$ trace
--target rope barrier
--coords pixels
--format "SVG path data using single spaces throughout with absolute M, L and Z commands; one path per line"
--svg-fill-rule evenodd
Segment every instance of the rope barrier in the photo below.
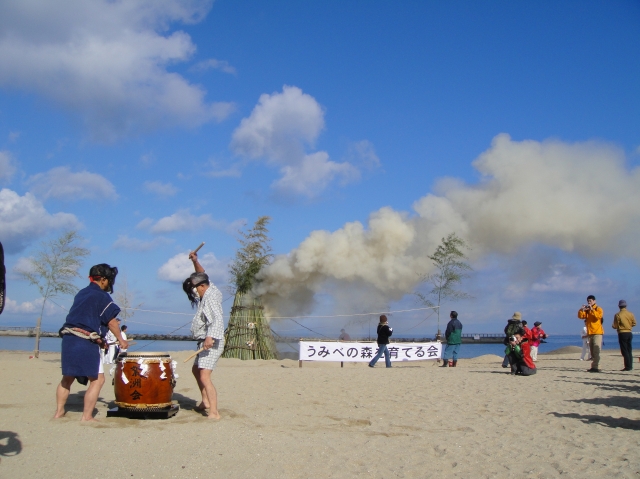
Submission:
M 159 340 L 153 340 L 151 342 L 141 346 L 133 351 L 132 352 L 138 351 L 149 346 Z M 191 319 L 190 321 L 179 327 L 180 328 L 175 329 L 169 333 L 167 334 L 170 335 L 179 330 L 185 327 L 191 323 Z M 223 300 L 222 303 L 226 302 L 227 300 L 231 298 L 231 296 L 229 296 L 229 297 Z
M 285 316 L 275 316 L 268 318 L 271 320 L 289 320 L 295 323 L 299 326 L 323 337 L 330 338 L 330 337 L 315 330 L 307 327 L 294 319 L 319 319 L 368 316 L 387 314 L 391 314 L 438 309 L 439 305 L 431 307 L 426 307 L 398 310 L 363 313 L 332 315 L 311 315 L 287 317 Z M 138 308 L 130 308 L 124 307 L 123 310 L 146 312 L 175 315 L 192 316 L 194 313 L 185 313 L 155 310 L 150 310 Z M 161 325 L 154 323 L 149 323 L 132 320 L 127 320 L 128 323 L 141 324 L 165 328 L 171 328 L 174 326 Z M 434 311 L 420 322 L 404 331 L 409 331 L 415 328 L 429 319 L 435 312 Z M 189 325 L 190 321 L 166 334 L 170 335 Z M 136 351 L 144 348 L 159 340 L 154 340 L 149 343 L 138 348 L 134 351 Z M 55 305 L 66 311 L 69 310 L 49 299 Z M 295 331 L 295 328 L 281 331 Z M 228 296 L 223 303 L 232 297 Z M 326 326 L 324 328 L 334 327 L 332 326 Z M 226 319 L 231 316 L 225 316 Z M 322 325 L 319 329 L 323 329 Z

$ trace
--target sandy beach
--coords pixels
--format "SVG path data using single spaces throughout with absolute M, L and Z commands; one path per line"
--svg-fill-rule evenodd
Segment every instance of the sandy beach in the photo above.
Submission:
M 176 417 L 166 420 L 136 420 L 106 417 L 107 408 L 113 407 L 114 393 L 109 375 L 96 409 L 99 423 L 80 424 L 84 388 L 74 383 L 64 419 L 53 420 L 55 389 L 60 379 L 59 353 L 42 353 L 40 359 L 29 359 L 29 352 L 0 352 L 2 363 L 0 402 L 0 478 L 207 478 L 211 477 L 256 478 L 274 477 L 293 478 L 391 477 L 530 478 L 574 477 L 579 478 L 636 478 L 640 476 L 640 383 L 639 372 L 620 372 L 622 361 L 620 354 L 606 351 L 601 364 L 603 374 L 586 373 L 587 362 L 579 361 L 579 348 L 564 348 L 560 353 L 539 355 L 537 376 L 513 377 L 500 367 L 501 358 L 492 355 L 460 361 L 457 368 L 439 368 L 434 361 L 402 363 L 389 370 L 381 363 L 373 370 L 365 364 L 306 363 L 299 369 L 297 360 L 259 361 L 221 360 L 214 374 L 223 420 L 214 423 L 193 410 L 199 395 L 188 365 L 181 362 L 188 352 L 171 353 L 178 362 L 179 377 L 173 398 L 182 407 Z

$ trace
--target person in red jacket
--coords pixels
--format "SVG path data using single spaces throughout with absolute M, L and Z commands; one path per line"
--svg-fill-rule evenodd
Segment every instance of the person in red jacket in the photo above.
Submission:
M 531 328 L 530 330 L 527 326 L 528 322 L 524 320 L 522 322 L 521 321 L 524 332 L 524 334 L 522 337 L 530 340 L 531 338 Z
M 535 365 L 531 357 L 531 348 L 528 340 L 519 334 L 515 334 L 509 338 L 509 343 L 506 348 L 505 353 L 508 357 L 511 365 L 511 374 L 527 376 L 536 374 L 537 370 Z
M 531 351 L 531 357 L 534 362 L 537 361 L 537 357 L 538 349 L 540 343 L 542 339 L 546 339 L 547 335 L 541 327 L 542 322 L 536 321 L 534 324 L 534 328 L 530 330 L 529 339 Z

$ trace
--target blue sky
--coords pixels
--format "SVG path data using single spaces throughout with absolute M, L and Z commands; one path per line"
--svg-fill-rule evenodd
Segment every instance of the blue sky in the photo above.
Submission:
M 459 310 L 466 332 L 497 332 L 514 310 L 558 333 L 574 333 L 580 327 L 574 312 L 592 292 L 611 317 L 618 299 L 626 298 L 632 311 L 640 298 L 637 237 L 640 217 L 640 93 L 640 7 L 637 2 L 349 2 L 151 1 L 119 2 L 67 0 L 46 7 L 35 1 L 3 2 L 0 13 L 0 236 L 7 253 L 9 303 L 0 320 L 5 326 L 34 324 L 38 303 L 38 292 L 15 274 L 43 241 L 70 227 L 79 228 L 91 253 L 83 268 L 103 261 L 117 266 L 143 309 L 185 313 L 185 317 L 140 311 L 131 321 L 141 331 L 167 331 L 188 321 L 189 306 L 179 284 L 190 268 L 185 253 L 204 240 L 207 269 L 223 289 L 227 262 L 235 255 L 237 227 L 262 215 L 271 215 L 272 246 L 278 257 L 263 288 L 276 314 L 345 314 L 417 307 L 411 292 L 420 287 L 415 278 L 430 271 L 428 259 L 441 237 L 453 231 L 470 241 L 475 272 L 463 286 L 476 299 L 443 306 Z M 433 317 L 416 327 L 426 314 L 415 312 L 394 315 L 398 331 L 434 333 Z M 357 334 L 363 326 L 345 319 L 307 319 L 304 323 L 330 336 L 346 325 Z M 64 319 L 64 310 L 53 306 L 45 313 L 44 326 L 54 330 Z M 275 321 L 274 329 L 301 334 L 291 321 Z M 70 296 L 55 300 L 68 308 Z

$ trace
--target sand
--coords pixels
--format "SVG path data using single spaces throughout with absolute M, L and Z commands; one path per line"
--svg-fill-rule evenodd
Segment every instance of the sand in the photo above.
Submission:
M 196 384 L 183 360 L 189 352 L 171 353 L 179 361 L 178 380 L 174 396 L 182 410 L 169 420 L 136 420 L 106 417 L 107 408 L 113 406 L 114 394 L 108 378 L 97 406 L 97 424 L 80 424 L 84 387 L 73 384 L 66 417 L 53 421 L 55 387 L 60 379 L 59 353 L 42 353 L 40 359 L 28 359 L 28 353 L 0 352 L 0 477 L 5 478 L 258 478 L 394 478 L 526 478 L 638 478 L 640 474 L 640 373 L 622 371 L 621 355 L 606 350 L 601 365 L 606 371 L 600 374 L 586 373 L 588 365 L 575 353 L 539 355 L 537 376 L 515 378 L 500 367 L 501 358 L 493 355 L 460 361 L 457 368 L 438 368 L 433 361 L 397 364 L 386 370 L 382 362 L 373 370 L 364 364 L 307 363 L 300 369 L 296 360 L 260 361 L 221 360 L 214 374 L 223 420 L 212 423 L 193 409 L 198 398 Z

